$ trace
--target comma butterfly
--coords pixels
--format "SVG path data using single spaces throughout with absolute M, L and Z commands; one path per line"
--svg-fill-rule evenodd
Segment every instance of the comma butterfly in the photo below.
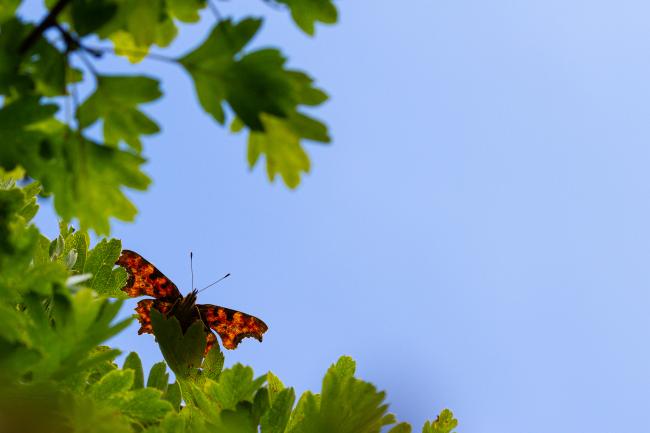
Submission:
M 149 262 L 137 253 L 129 250 L 123 250 L 116 264 L 125 268 L 128 274 L 126 285 L 121 289 L 131 297 L 148 296 L 156 299 L 144 299 L 139 301 L 135 310 L 138 314 L 138 319 L 141 325 L 138 334 L 148 333 L 153 334 L 150 315 L 152 307 L 166 316 L 172 316 L 177 318 L 184 332 L 194 323 L 200 320 L 205 325 L 207 344 L 205 354 L 216 343 L 216 337 L 212 330 L 219 334 L 225 349 L 235 349 L 244 337 L 254 337 L 261 342 L 263 334 L 269 328 L 263 321 L 253 316 L 238 311 L 215 305 L 205 304 L 196 304 L 198 290 L 194 289 L 186 296 L 182 296 L 176 285 Z

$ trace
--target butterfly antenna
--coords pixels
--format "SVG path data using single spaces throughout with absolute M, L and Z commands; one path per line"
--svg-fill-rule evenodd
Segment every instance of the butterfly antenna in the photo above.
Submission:
M 223 280 L 231 275 L 232 274 L 228 273 L 216 281 L 203 288 L 196 293 L 199 293 L 216 284 Z
M 190 250 L 190 259 L 191 277 L 191 287 L 193 291 L 194 289 L 194 282 L 193 263 L 193 254 Z

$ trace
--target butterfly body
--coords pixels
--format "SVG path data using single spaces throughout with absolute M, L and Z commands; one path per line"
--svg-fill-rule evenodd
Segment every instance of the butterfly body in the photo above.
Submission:
M 132 297 L 149 296 L 156 299 L 144 299 L 138 302 L 136 309 L 141 326 L 137 334 L 153 333 L 150 316 L 152 307 L 168 317 L 175 317 L 179 322 L 184 333 L 193 324 L 201 320 L 206 330 L 206 354 L 216 341 L 216 337 L 212 331 L 216 331 L 221 338 L 224 347 L 228 349 L 234 349 L 244 337 L 253 337 L 262 342 L 262 335 L 269 328 L 263 321 L 253 316 L 238 311 L 215 305 L 205 304 L 197 304 L 197 293 L 195 289 L 185 296 L 181 295 L 176 285 L 145 259 L 137 253 L 124 249 L 116 264 L 126 268 L 128 279 L 122 290 Z

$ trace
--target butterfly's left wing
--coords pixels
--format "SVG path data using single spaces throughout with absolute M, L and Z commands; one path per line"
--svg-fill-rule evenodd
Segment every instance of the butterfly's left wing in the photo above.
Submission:
M 175 300 L 181 297 L 180 292 L 175 284 L 163 274 L 152 264 L 145 259 L 138 253 L 128 250 L 123 250 L 116 264 L 123 267 L 127 271 L 128 277 L 127 281 L 122 290 L 127 293 L 130 297 L 149 296 L 156 298 L 166 298 L 169 300 Z
M 138 320 L 141 325 L 138 334 L 148 333 L 153 335 L 153 329 L 151 323 L 151 309 L 154 308 L 164 315 L 166 315 L 172 308 L 175 303 L 164 300 L 154 299 L 143 299 L 138 302 L 135 310 L 138 315 Z
M 217 332 L 221 338 L 223 345 L 226 349 L 235 349 L 239 343 L 243 338 L 252 337 L 261 342 L 263 334 L 267 331 L 268 327 L 264 322 L 256 317 L 234 310 L 214 305 L 206 304 L 197 304 L 202 319 L 207 326 Z

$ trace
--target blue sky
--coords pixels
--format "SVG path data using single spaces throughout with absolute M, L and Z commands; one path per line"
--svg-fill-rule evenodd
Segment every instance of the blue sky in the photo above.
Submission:
M 233 277 L 202 294 L 201 301 L 240 309 L 261 316 L 271 327 L 262 344 L 246 340 L 226 361 L 252 364 L 258 374 L 271 370 L 299 390 L 319 389 L 323 372 L 343 353 L 356 358 L 359 375 L 387 391 L 392 411 L 401 419 L 419 425 L 447 406 L 460 418 L 460 431 L 476 433 L 650 431 L 647 406 L 650 395 L 650 267 L 649 195 L 650 39 L 647 1 L 617 1 L 371 1 L 339 2 L 341 22 L 335 27 L 319 27 L 313 40 L 301 34 L 284 13 L 251 0 L 219 4 L 223 13 L 240 16 L 248 10 L 269 18 L 254 45 L 281 45 L 293 66 L 309 71 L 331 95 L 331 102 L 313 113 L 328 122 L 335 140 L 331 146 L 307 145 L 314 169 L 295 192 L 267 182 L 261 165 L 251 173 L 246 169 L 244 137 L 230 135 L 200 110 L 189 78 L 174 65 L 146 61 L 141 67 L 162 77 L 165 99 L 147 108 L 163 127 L 162 133 L 146 141 L 147 171 L 155 182 L 146 194 L 131 194 L 140 211 L 134 224 L 115 224 L 113 235 L 149 259 L 186 291 L 190 286 L 188 251 L 194 251 L 198 284 L 207 283 L 229 271 Z M 125 351 L 139 350 L 148 366 L 162 358 L 151 336 L 137 336 L 135 326 L 111 342 Z M 201 25 L 184 28 L 172 51 L 182 53 L 205 37 L 212 19 L 208 13 Z M 105 59 L 97 67 L 102 72 L 130 71 L 126 62 Z M 54 234 L 56 221 L 47 208 L 37 219 L 48 235 Z

